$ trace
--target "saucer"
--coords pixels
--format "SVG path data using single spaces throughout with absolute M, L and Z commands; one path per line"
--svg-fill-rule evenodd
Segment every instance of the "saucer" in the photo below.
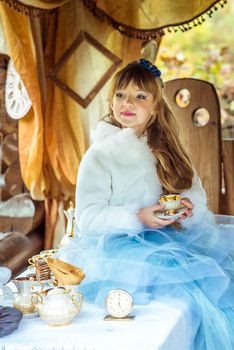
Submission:
M 186 208 L 185 206 L 181 206 L 177 211 L 177 213 L 173 215 L 166 215 L 166 211 L 161 211 L 155 212 L 155 216 L 156 216 L 161 219 L 172 219 L 174 220 L 180 217 L 180 215 L 184 212 Z
M 39 312 L 37 311 L 33 311 L 35 312 L 27 313 L 23 313 L 23 317 L 28 319 L 33 318 L 35 318 L 39 316 Z

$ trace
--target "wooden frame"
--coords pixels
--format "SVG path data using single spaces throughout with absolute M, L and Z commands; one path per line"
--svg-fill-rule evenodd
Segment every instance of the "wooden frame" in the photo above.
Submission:
M 123 61 L 103 46 L 94 38 L 86 32 L 82 30 L 73 42 L 55 65 L 49 72 L 48 77 L 59 87 L 67 94 L 77 102 L 85 109 L 95 97 L 117 68 L 117 66 Z M 89 44 L 93 46 L 98 50 L 105 56 L 109 58 L 113 63 L 94 87 L 88 94 L 84 99 L 78 94 L 59 79 L 56 75 L 61 68 L 69 58 L 76 50 L 81 44 L 85 39 Z

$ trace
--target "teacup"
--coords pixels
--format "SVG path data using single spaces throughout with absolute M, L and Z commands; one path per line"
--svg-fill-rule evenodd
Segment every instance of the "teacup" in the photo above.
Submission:
M 31 265 L 35 265 L 35 262 L 39 260 L 39 259 L 43 259 L 53 256 L 53 254 L 57 252 L 59 250 L 55 249 L 48 249 L 50 250 L 45 250 L 40 252 L 40 254 L 35 255 L 28 259 L 28 263 Z
M 170 195 L 165 195 L 160 197 L 159 199 L 159 203 L 164 205 L 164 209 L 167 211 L 176 210 L 180 207 L 181 203 L 181 196 L 177 194 L 168 194 Z
M 44 250 L 40 252 L 40 255 L 44 256 L 47 255 L 45 256 L 50 256 L 59 251 L 57 250 L 59 249 L 47 249 L 49 250 Z
M 43 257 L 39 254 L 38 254 L 36 255 L 35 255 L 28 259 L 28 263 L 31 265 L 35 265 L 35 262 Z

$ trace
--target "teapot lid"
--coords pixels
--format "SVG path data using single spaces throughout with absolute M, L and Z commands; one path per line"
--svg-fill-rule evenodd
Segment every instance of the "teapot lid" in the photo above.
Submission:
M 45 294 L 49 296 L 50 295 L 59 295 L 68 293 L 72 290 L 70 288 L 66 288 L 61 286 L 56 286 L 58 287 L 55 287 L 48 289 L 45 291 L 44 292 Z

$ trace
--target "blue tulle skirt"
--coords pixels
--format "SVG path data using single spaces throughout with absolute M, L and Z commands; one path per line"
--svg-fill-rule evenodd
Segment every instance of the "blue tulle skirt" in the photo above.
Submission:
M 131 232 L 118 232 L 114 234 L 92 235 L 73 240 L 70 245 L 61 249 L 60 258 L 82 267 L 87 276 L 80 286 L 80 290 L 88 301 L 104 307 L 105 297 L 111 288 L 122 288 L 131 293 L 135 304 L 146 304 L 153 300 L 161 300 L 168 303 L 178 300 L 185 302 L 190 307 L 191 315 L 188 326 L 196 329 L 191 350 L 234 350 L 234 225 L 219 225 L 204 223 L 192 229 L 181 230 L 171 227 L 160 229 L 148 229 L 134 236 Z

